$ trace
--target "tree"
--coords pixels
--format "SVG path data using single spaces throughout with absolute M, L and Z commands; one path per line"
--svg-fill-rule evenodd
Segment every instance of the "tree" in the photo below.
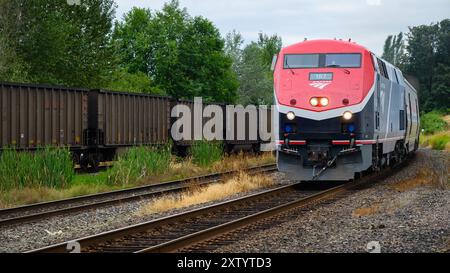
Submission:
M 234 102 L 236 98 L 237 80 L 231 68 L 232 62 L 231 58 L 224 53 L 224 42 L 217 28 L 208 20 L 202 17 L 191 17 L 185 9 L 180 8 L 179 2 L 175 0 L 165 4 L 161 11 L 157 11 L 152 14 L 149 10 L 134 9 L 126 15 L 123 23 L 116 24 L 116 29 L 114 33 L 114 43 L 120 51 L 120 64 L 131 73 L 138 71 L 147 74 L 153 84 L 175 98 L 191 99 L 195 96 L 202 96 L 207 101 Z
M 143 72 L 141 73 L 148 74 L 149 58 L 149 29 L 151 21 L 151 11 L 148 9 L 135 7 L 124 16 L 123 21 L 120 22 L 116 21 L 113 36 L 113 43 L 117 54 L 120 60 L 120 66 L 126 69 L 130 73 Z
M 101 87 L 114 64 L 112 59 L 113 51 L 110 45 L 110 37 L 115 10 L 114 0 L 82 0 L 80 5 L 70 5 L 64 0 L 19 0 L 17 1 L 8 1 L 9 9 L 2 9 L 2 21 L 16 22 L 14 26 L 2 23 L 2 33 L 7 34 L 1 38 L 14 50 L 14 56 L 24 63 L 23 67 L 26 69 L 26 80 L 31 82 L 57 84 L 92 88 Z
M 147 74 L 140 71 L 134 72 L 136 73 L 131 73 L 124 69 L 117 68 L 115 71 L 113 71 L 108 79 L 108 83 L 103 87 L 105 88 L 116 91 L 134 92 L 152 94 L 165 95 L 164 91 L 154 86 Z
M 259 33 L 258 44 L 258 45 L 261 49 L 261 57 L 263 61 L 264 64 L 270 67 L 270 65 L 272 62 L 273 56 L 279 52 L 281 50 L 282 42 L 281 38 L 277 35 L 275 34 L 271 36 L 261 33 Z
M 240 84 L 238 92 L 239 94 L 239 102 L 245 105 L 248 104 L 272 104 L 273 100 L 273 81 L 269 74 L 270 68 L 267 63 L 264 62 L 263 51 L 257 43 L 253 42 L 246 46 L 243 52 L 242 62 L 239 73 L 239 80 Z
M 227 53 L 233 60 L 233 69 L 238 76 L 239 86 L 238 92 L 239 98 L 238 102 L 245 105 L 250 104 L 273 104 L 273 75 L 270 69 L 272 61 L 273 55 L 279 52 L 282 45 L 281 38 L 276 35 L 269 36 L 260 32 L 257 41 L 252 42 L 242 49 L 243 42 L 242 37 L 238 32 L 233 31 L 227 34 L 225 49 Z
M 384 48 L 382 58 L 396 66 L 401 66 L 402 62 L 404 59 L 404 47 L 405 49 L 403 38 L 403 33 L 401 32 L 397 35 L 389 35 L 386 40 L 384 46 Z
M 242 49 L 244 41 L 242 35 L 238 32 L 235 30 L 233 30 L 226 35 L 225 42 L 225 47 L 224 49 L 226 54 L 231 58 L 233 63 L 232 66 L 233 70 L 237 75 L 239 70 L 239 65 L 240 65 L 242 61 L 242 57 L 243 49 Z
M 408 38 L 407 53 L 405 68 L 406 72 L 418 78 L 420 84 L 419 97 L 422 110 L 426 112 L 436 109 L 444 109 L 449 107 L 448 96 L 449 98 L 448 87 L 450 84 L 448 81 L 448 74 L 450 62 L 450 55 L 448 51 L 450 47 L 450 20 L 446 19 L 438 23 L 429 25 L 422 25 L 409 28 Z
M 18 55 L 18 53 L 16 49 L 20 40 L 18 34 L 22 21 L 16 18 L 20 18 L 20 3 L 16 1 L 0 0 L 0 80 L 14 82 L 14 81 L 23 82 L 27 80 L 27 70 L 26 65 Z
M 435 69 L 436 73 L 432 87 L 431 94 L 433 98 L 426 100 L 427 104 L 427 110 L 433 109 L 437 109 L 444 110 L 450 108 L 450 66 L 439 63 Z

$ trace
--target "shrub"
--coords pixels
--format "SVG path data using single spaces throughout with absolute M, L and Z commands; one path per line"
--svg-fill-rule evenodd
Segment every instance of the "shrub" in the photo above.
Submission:
M 447 123 L 442 119 L 442 115 L 439 112 L 433 111 L 426 114 L 422 115 L 421 120 L 421 128 L 424 129 L 424 133 L 427 134 L 434 134 L 445 130 L 447 126 Z
M 119 156 L 116 162 L 115 161 L 112 168 L 108 169 L 106 177 L 107 177 L 107 183 L 111 185 L 127 185 L 137 180 L 154 175 L 162 174 L 168 170 L 171 159 L 170 146 L 158 147 L 160 148 L 150 147 L 145 147 L 143 146 L 130 148 L 123 156 Z
M 202 167 L 209 167 L 214 163 L 222 159 L 223 155 L 223 144 L 220 142 L 212 142 L 202 140 L 204 141 L 199 141 L 195 142 L 190 149 L 190 154 L 194 163 L 195 164 Z

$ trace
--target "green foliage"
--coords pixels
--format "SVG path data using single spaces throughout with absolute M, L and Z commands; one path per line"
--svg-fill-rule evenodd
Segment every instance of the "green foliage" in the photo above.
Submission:
M 2 0 L 0 14 L 0 27 L 3 34 L 7 32 L 8 36 L 3 37 L 10 50 L 8 58 L 17 57 L 18 61 L 9 69 L 23 71 L 22 77 L 9 77 L 3 73 L 1 80 L 20 80 L 30 82 L 56 84 L 94 88 L 101 87 L 104 82 L 106 73 L 113 67 L 113 50 L 109 43 L 115 8 L 114 0 L 82 0 L 80 5 L 70 5 L 64 0 L 31 0 L 9 1 Z
M 131 148 L 123 155 L 118 157 L 118 158 L 114 163 L 113 167 L 107 170 L 107 184 L 112 185 L 118 185 L 123 186 L 128 185 L 138 180 L 148 177 L 165 173 L 169 168 L 171 159 L 170 146 L 159 147 L 161 148 L 140 146 Z
M 126 68 L 130 73 L 141 72 L 149 75 L 154 85 L 165 91 L 169 95 L 179 98 L 191 99 L 195 96 L 202 96 L 207 101 L 233 102 L 236 98 L 237 80 L 231 69 L 232 60 L 224 54 L 224 43 L 217 28 L 208 20 L 202 17 L 191 17 L 185 9 L 180 8 L 178 1 L 172 1 L 165 4 L 162 10 L 152 14 L 148 9 L 135 8 L 125 15 L 124 21 L 116 24 L 114 35 L 114 43 L 119 53 L 121 66 Z
M 117 91 L 121 91 L 143 93 L 165 95 L 165 93 L 160 89 L 154 86 L 153 85 L 149 77 L 145 74 L 139 71 L 134 73 L 130 73 L 124 70 L 117 70 L 112 73 L 110 78 L 110 82 L 105 86 L 108 89 Z
M 432 85 L 431 95 L 432 93 L 433 98 L 429 98 L 426 102 L 427 108 L 438 109 L 444 111 L 450 107 L 450 66 L 442 63 L 438 63 L 435 69 L 435 73 Z
M 449 77 L 450 65 L 450 56 L 449 52 L 450 44 L 450 19 L 446 19 L 438 23 L 429 25 L 422 25 L 409 28 L 408 39 L 408 43 L 406 47 L 407 51 L 407 55 L 404 66 L 407 73 L 416 77 L 420 83 L 419 97 L 420 101 L 421 109 L 426 112 L 436 109 L 445 109 L 449 107 L 450 103 Z
M 151 13 L 149 9 L 137 8 L 135 7 L 124 15 L 123 21 L 120 22 L 116 21 L 113 34 L 113 43 L 116 50 L 116 54 L 120 61 L 120 65 L 126 69 L 129 73 L 135 73 L 140 72 L 146 74 L 148 73 L 149 58 L 149 40 L 151 39 L 149 31 L 151 20 Z
M 234 31 L 228 34 L 226 38 L 226 44 L 225 48 L 227 53 L 233 60 L 233 69 L 238 76 L 239 84 L 238 94 L 239 98 L 238 102 L 245 105 L 250 104 L 272 104 L 273 100 L 273 76 L 270 68 L 273 56 L 280 51 L 282 45 L 280 37 L 276 35 L 268 36 L 260 32 L 258 41 L 252 42 L 242 49 L 243 41 L 242 37 L 238 32 Z
M 432 111 L 421 116 L 421 127 L 424 131 L 425 134 L 434 134 L 445 130 L 447 126 L 447 124 L 442 118 L 442 114 L 436 111 Z
M 223 144 L 219 142 L 201 141 L 196 141 L 190 148 L 190 154 L 194 163 L 195 164 L 201 167 L 208 167 L 216 162 L 220 161 L 223 157 Z
M 397 35 L 389 35 L 386 40 L 384 46 L 382 58 L 394 65 L 396 66 L 400 66 L 404 58 L 405 58 L 404 54 L 404 49 L 405 47 L 403 39 L 403 33 L 401 32 Z
M 445 150 L 447 146 L 448 143 L 450 143 L 450 135 L 449 133 L 445 134 L 446 133 L 442 133 L 431 137 L 429 140 L 429 144 L 431 145 L 432 149 L 439 150 Z
M 7 149 L 2 152 L 0 156 L 0 173 L 2 174 L 0 178 L 0 190 L 3 191 L 15 188 L 34 187 L 39 187 L 62 188 L 68 186 L 74 177 L 74 172 L 71 154 L 67 149 L 46 148 L 43 150 L 39 150 L 33 153 L 29 152 L 19 152 L 13 149 Z

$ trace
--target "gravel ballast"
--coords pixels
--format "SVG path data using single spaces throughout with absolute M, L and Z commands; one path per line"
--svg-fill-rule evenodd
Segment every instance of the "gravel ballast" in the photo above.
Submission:
M 365 252 L 368 242 L 375 241 L 379 243 L 381 252 L 431 252 L 450 251 L 450 192 L 448 182 L 449 153 L 421 149 L 412 163 L 396 174 L 370 188 L 358 191 L 351 195 L 327 204 L 319 205 L 306 212 L 292 211 L 287 218 L 275 225 L 260 231 L 250 231 L 234 243 L 218 248 L 215 252 Z M 151 199 L 141 201 L 131 202 L 60 216 L 51 217 L 28 223 L 0 228 L 0 252 L 21 252 L 94 234 L 150 220 L 214 203 L 210 202 L 174 211 L 140 217 L 135 213 Z M 420 174 L 421 170 L 432 170 L 437 173 L 432 182 L 419 185 L 405 183 Z M 293 183 L 280 173 L 272 174 L 277 184 Z M 245 195 L 240 194 L 227 198 L 227 200 Z M 400 189 L 394 186 L 404 185 Z M 250 193 L 265 190 L 261 189 Z
M 0 227 L 0 253 L 9 252 L 23 252 L 51 245 L 84 237 L 143 222 L 205 206 L 218 202 L 237 198 L 249 194 L 260 192 L 268 188 L 260 188 L 246 193 L 242 193 L 234 195 L 222 200 L 209 202 L 175 210 L 142 216 L 138 213 L 141 208 L 155 199 L 151 197 L 138 201 L 126 202 L 118 205 L 114 205 L 61 215 L 49 217 L 25 223 Z M 274 186 L 279 185 L 278 181 L 281 181 L 279 172 L 269 175 L 273 176 Z
M 215 252 L 368 252 L 369 249 L 382 252 L 450 252 L 450 183 L 448 179 L 449 163 L 449 153 L 429 150 L 420 150 L 412 162 L 402 170 L 385 180 L 369 188 L 357 191 L 346 197 L 327 204 L 319 205 L 305 212 L 298 210 L 293 210 L 289 215 L 276 222 L 271 228 L 248 233 L 246 237 L 234 243 L 216 249 Z

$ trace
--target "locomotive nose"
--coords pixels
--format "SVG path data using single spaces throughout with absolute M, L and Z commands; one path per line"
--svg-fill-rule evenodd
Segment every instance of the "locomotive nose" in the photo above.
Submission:
M 315 144 L 309 144 L 307 147 L 307 158 L 308 164 L 306 165 L 316 165 L 321 163 L 325 163 L 328 161 L 330 152 L 330 145 L 326 143 L 317 143 Z

